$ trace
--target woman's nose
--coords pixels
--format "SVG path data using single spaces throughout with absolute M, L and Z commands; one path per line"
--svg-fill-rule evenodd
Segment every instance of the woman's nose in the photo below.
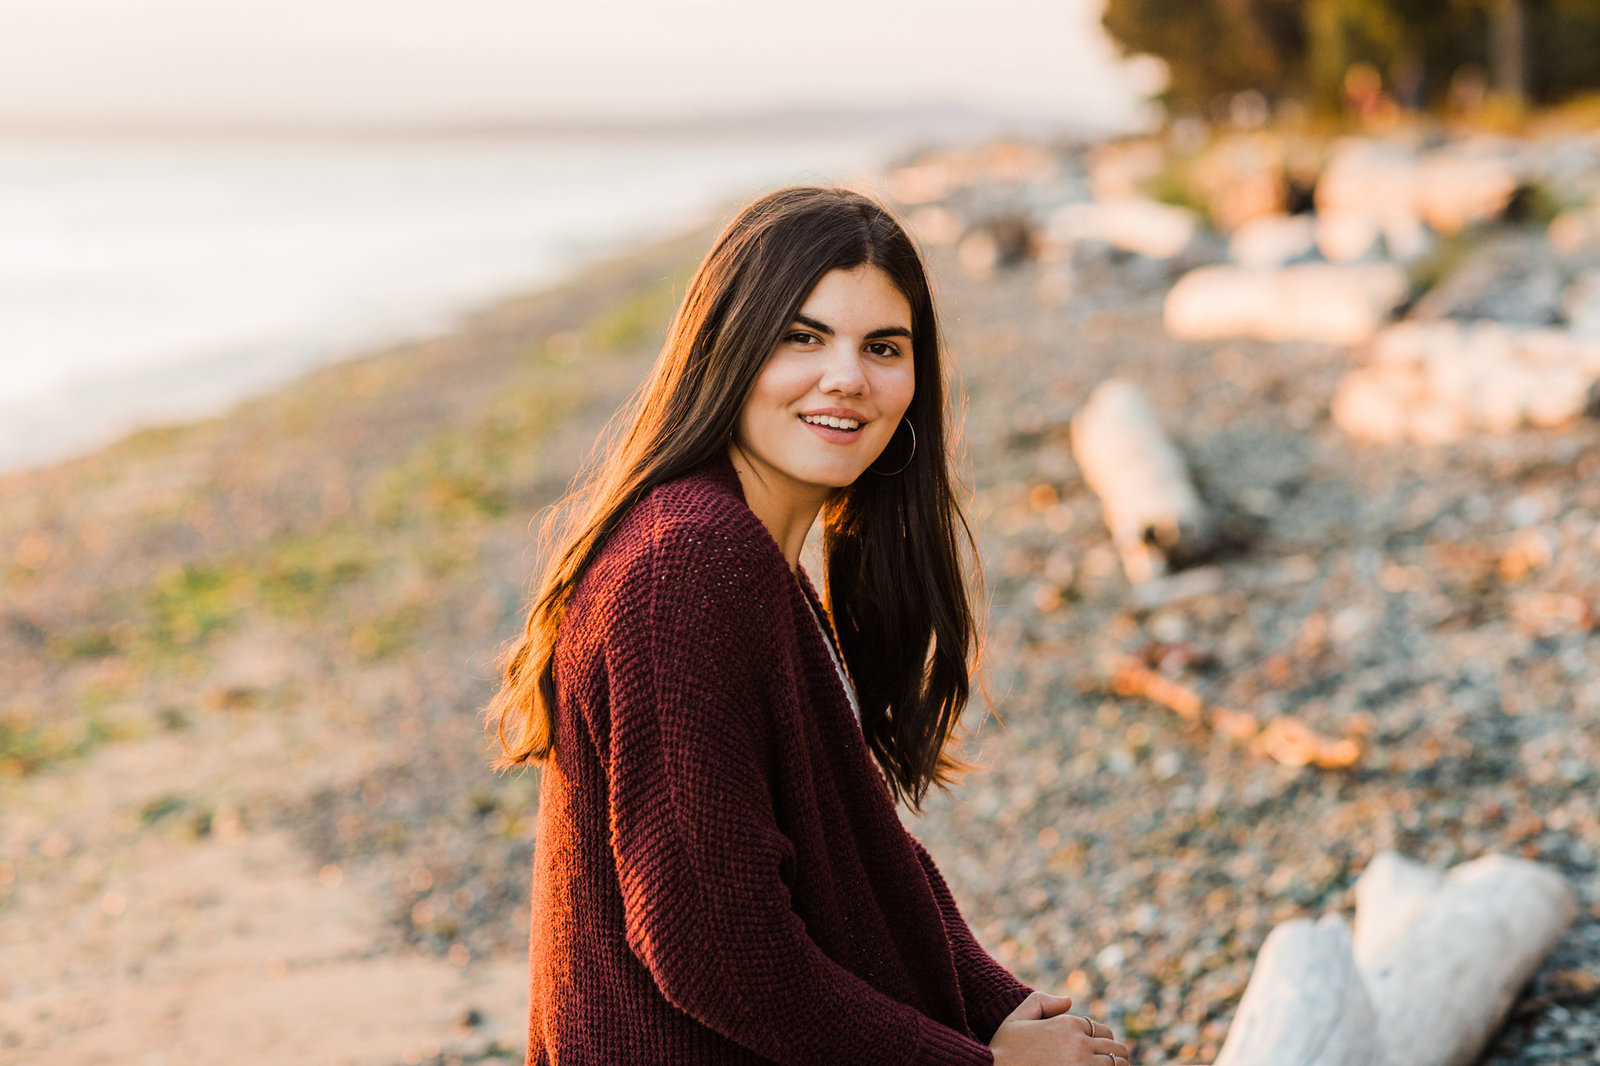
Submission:
M 830 349 L 824 365 L 822 379 L 819 384 L 821 391 L 857 395 L 866 392 L 867 382 L 860 360 L 852 350 L 840 345 Z

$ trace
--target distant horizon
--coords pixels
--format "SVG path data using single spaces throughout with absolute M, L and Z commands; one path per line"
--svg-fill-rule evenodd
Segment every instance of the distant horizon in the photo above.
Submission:
M 1147 99 L 1164 77 L 1159 60 L 1125 57 L 1099 24 L 1102 0 L 925 0 L 909 12 L 901 0 L 810 0 L 803 8 L 762 4 L 757 0 L 592 0 L 581 6 L 533 7 L 511 0 L 193 0 L 7 0 L 0 40 L 0 130 L 35 133 L 70 131 L 455 131 L 601 127 L 623 130 L 706 128 L 743 115 L 961 110 L 1028 123 L 1111 131 L 1148 123 Z
M 894 131 L 920 137 L 960 137 L 974 132 L 1093 139 L 1124 131 L 1070 118 L 979 108 L 969 104 L 932 101 L 868 110 L 791 105 L 717 113 L 651 116 L 615 113 L 433 122 L 399 120 L 317 121 L 307 119 L 267 121 L 179 119 L 109 120 L 19 120 L 0 117 L 0 137 L 309 138 L 438 138 L 551 137 L 555 138 L 668 137 L 743 138 L 792 135 L 835 137 Z

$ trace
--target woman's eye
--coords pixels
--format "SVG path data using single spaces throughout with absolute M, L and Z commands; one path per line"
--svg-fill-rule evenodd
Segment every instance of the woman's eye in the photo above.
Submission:
M 893 357 L 901 354 L 899 349 L 895 345 L 884 342 L 876 342 L 869 346 L 869 351 L 876 355 Z
M 814 342 L 816 339 L 814 335 L 808 332 L 802 331 L 795 331 L 787 335 L 785 340 L 792 343 L 796 343 L 805 344 Z

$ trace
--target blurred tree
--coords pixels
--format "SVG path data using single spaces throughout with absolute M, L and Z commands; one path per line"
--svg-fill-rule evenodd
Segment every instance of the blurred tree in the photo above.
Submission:
M 1131 52 L 1152 54 L 1166 61 L 1169 69 L 1168 99 L 1209 108 L 1217 106 L 1220 99 L 1253 87 L 1272 99 L 1300 96 L 1306 91 L 1304 62 L 1306 42 L 1301 0 L 1108 0 L 1102 19 L 1107 30 Z
M 1168 101 L 1217 113 L 1231 94 L 1254 88 L 1272 100 L 1303 99 L 1327 110 L 1342 106 L 1346 74 L 1354 64 L 1366 63 L 1384 74 L 1387 89 L 1405 102 L 1444 104 L 1452 77 L 1460 70 L 1487 69 L 1493 91 L 1512 101 L 1552 102 L 1600 84 L 1600 0 L 1107 0 L 1102 24 L 1127 50 L 1160 56 L 1169 67 Z

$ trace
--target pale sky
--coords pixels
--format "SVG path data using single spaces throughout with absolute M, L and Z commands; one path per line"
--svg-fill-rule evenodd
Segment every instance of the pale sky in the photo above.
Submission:
M 929 102 L 952 103 L 1121 128 L 1138 121 L 1140 95 L 1157 77 L 1147 64 L 1127 65 L 1097 25 L 1103 0 L 814 0 L 782 4 L 749 0 L 0 0 L 0 124 L 429 124 L 603 117 L 640 118 L 748 112 L 779 106 L 874 109 Z

